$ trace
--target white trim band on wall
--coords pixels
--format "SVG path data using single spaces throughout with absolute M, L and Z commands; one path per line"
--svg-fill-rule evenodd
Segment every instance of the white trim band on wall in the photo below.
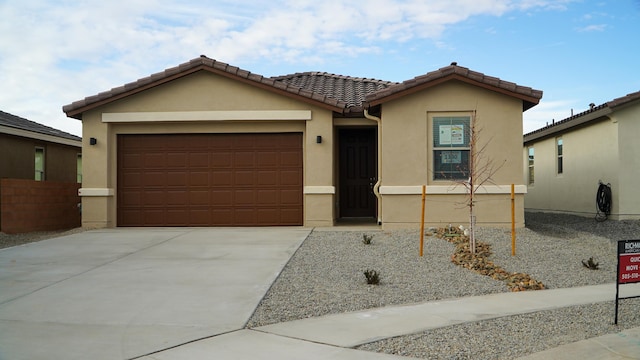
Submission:
M 82 197 L 89 197 L 93 196 L 97 197 L 112 196 L 114 195 L 114 189 L 110 188 L 80 188 L 78 191 L 78 195 Z
M 304 186 L 303 193 L 306 194 L 335 194 L 335 187 L 333 186 Z
M 311 120 L 311 110 L 260 110 L 256 111 L 242 110 L 237 111 L 190 111 L 168 112 L 139 112 L 105 113 L 102 114 L 102 122 L 108 123 L 145 122 L 163 122 L 202 121 L 226 121 L 243 120 L 247 121 L 264 120 Z
M 420 195 L 422 192 L 422 186 L 380 186 L 380 193 L 383 195 Z M 456 186 L 438 185 L 428 185 L 426 188 L 426 193 L 433 195 L 446 195 L 467 194 L 468 192 L 464 186 L 460 185 Z M 478 187 L 475 194 L 511 194 L 511 185 L 488 185 Z M 515 185 L 514 190 L 516 194 L 527 194 L 527 189 L 526 185 Z

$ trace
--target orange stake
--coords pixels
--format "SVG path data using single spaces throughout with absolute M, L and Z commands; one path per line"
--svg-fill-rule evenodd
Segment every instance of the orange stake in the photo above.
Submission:
M 420 247 L 419 254 L 421 258 L 423 255 L 424 233 L 424 228 L 425 208 L 426 189 L 426 185 L 422 185 L 422 203 L 421 220 L 420 241 Z
M 515 197 L 514 184 L 511 184 L 511 214 L 512 224 L 511 229 L 512 251 L 512 256 L 515 256 L 516 252 L 516 242 L 515 221 Z

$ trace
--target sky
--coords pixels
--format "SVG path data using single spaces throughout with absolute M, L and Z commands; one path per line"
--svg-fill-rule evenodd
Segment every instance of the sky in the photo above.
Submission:
M 80 136 L 82 122 L 65 116 L 62 106 L 180 64 L 203 55 L 264 76 L 273 76 L 310 71 L 401 82 L 448 65 L 452 62 L 485 74 L 543 91 L 541 102 L 523 114 L 525 133 L 586 110 L 590 103 L 600 104 L 640 90 L 640 0 L 369 0 L 365 1 L 327 0 L 173 0 L 76 0 L 0 0 L 0 110 Z

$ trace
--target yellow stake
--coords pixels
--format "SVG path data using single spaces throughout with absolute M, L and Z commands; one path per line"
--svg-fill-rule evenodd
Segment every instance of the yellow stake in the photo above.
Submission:
M 421 220 L 420 241 L 420 249 L 419 254 L 421 258 L 423 255 L 424 232 L 424 227 L 425 207 L 426 189 L 426 185 L 422 185 L 422 203 Z
M 512 245 L 512 256 L 515 256 L 516 252 L 516 243 L 515 222 L 515 193 L 514 184 L 511 184 L 511 213 L 512 225 L 511 229 Z

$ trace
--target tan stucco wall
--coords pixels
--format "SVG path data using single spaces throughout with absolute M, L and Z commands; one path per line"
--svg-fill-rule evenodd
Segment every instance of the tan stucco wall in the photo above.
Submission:
M 618 188 L 613 190 L 615 196 L 618 204 L 617 209 L 617 219 L 621 220 L 632 219 L 640 219 L 640 141 L 637 139 L 640 134 L 640 102 L 636 102 L 636 104 L 616 111 L 612 116 L 613 120 L 618 122 L 618 127 L 619 139 L 618 143 L 619 165 L 619 173 Z
M 494 183 L 502 188 L 500 194 L 478 195 L 476 213 L 478 225 L 511 226 L 510 197 L 510 184 L 522 185 L 522 102 L 518 99 L 456 81 L 451 81 L 426 90 L 409 95 L 382 105 L 382 144 L 383 148 L 382 185 L 388 189 L 403 191 L 402 187 L 412 187 L 405 190 L 411 194 L 383 194 L 383 224 L 384 228 L 414 227 L 420 222 L 421 193 L 415 191 L 418 186 L 425 185 L 452 189 L 456 184 L 450 181 L 434 180 L 432 166 L 431 117 L 435 115 L 466 114 L 475 114 L 476 127 L 479 131 L 477 138 L 480 146 L 487 144 L 484 155 L 498 166 L 505 163 L 492 177 Z M 468 207 L 464 206 L 466 195 L 449 195 L 427 196 L 426 207 L 426 221 L 434 226 L 452 223 L 463 224 L 469 221 Z M 522 193 L 516 195 L 516 222 L 519 227 L 524 226 Z
M 83 227 L 116 227 L 117 155 L 117 135 L 139 133 L 169 133 L 300 132 L 304 133 L 304 186 L 333 186 L 333 141 L 332 112 L 312 105 L 277 95 L 271 92 L 206 72 L 199 72 L 111 103 L 83 114 L 83 127 L 84 169 L 83 188 L 111 189 L 114 193 L 106 196 L 83 196 Z M 301 120 L 207 121 L 169 122 L 108 123 L 102 121 L 102 113 L 146 112 L 216 111 L 249 111 L 311 110 L 311 120 Z M 318 204 L 333 204 L 333 193 L 305 194 L 304 215 L 306 226 L 333 224 L 332 207 L 318 206 Z M 97 145 L 91 147 L 88 143 L 90 137 L 97 138 Z M 323 144 L 315 144 L 316 135 L 322 135 Z
M 525 208 L 529 211 L 561 212 L 584 216 L 593 216 L 596 212 L 596 205 L 595 201 L 599 180 L 611 184 L 614 196 L 612 213 L 618 213 L 619 202 L 615 199 L 619 190 L 618 143 L 618 123 L 606 119 L 575 130 L 539 140 L 529 144 L 525 144 L 523 158 L 527 157 L 527 147 L 533 146 L 535 155 L 534 159 L 535 173 L 534 185 L 528 185 L 528 192 L 525 198 Z M 561 135 L 563 142 L 563 174 L 557 174 L 557 162 L 556 139 Z

